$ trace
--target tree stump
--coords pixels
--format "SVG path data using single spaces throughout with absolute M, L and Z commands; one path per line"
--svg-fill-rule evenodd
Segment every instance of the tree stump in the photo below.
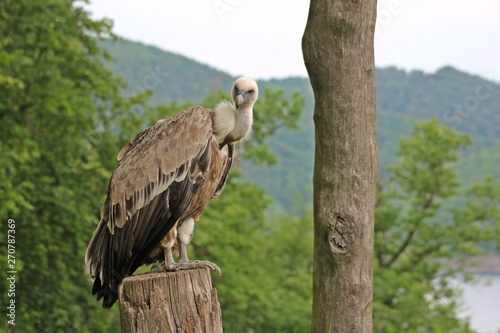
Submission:
M 192 269 L 173 272 L 149 273 L 125 278 L 120 285 L 119 292 L 120 313 L 122 333 L 162 333 L 166 332 L 177 333 L 222 333 L 222 318 L 220 305 L 217 298 L 216 289 L 212 287 L 210 272 L 208 268 Z

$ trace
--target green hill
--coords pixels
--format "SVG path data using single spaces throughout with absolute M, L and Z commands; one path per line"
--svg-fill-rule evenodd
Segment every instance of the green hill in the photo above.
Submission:
M 462 179 L 467 183 L 483 179 L 489 173 L 499 178 L 500 140 L 500 85 L 477 76 L 468 74 L 451 67 L 445 67 L 432 74 L 416 71 L 408 72 L 393 67 L 376 69 L 378 120 L 378 135 L 381 170 L 394 161 L 394 154 L 399 138 L 411 134 L 413 120 L 436 117 L 443 124 L 473 136 L 474 146 L 464 153 L 458 168 Z M 234 78 L 225 73 L 181 56 L 139 43 L 127 41 L 109 42 L 103 44 L 117 61 L 110 65 L 114 72 L 125 77 L 129 81 L 131 93 L 149 89 L 154 91 L 151 103 L 159 104 L 175 100 L 191 100 L 195 103 L 208 94 L 220 89 L 228 90 Z M 312 176 L 314 152 L 314 127 L 312 116 L 314 103 L 312 91 L 307 78 L 291 77 L 290 78 L 259 81 L 260 88 L 280 88 L 289 94 L 298 90 L 305 96 L 307 103 L 303 113 L 299 130 L 293 131 L 283 130 L 269 141 L 270 148 L 278 157 L 278 163 L 272 166 L 261 166 L 243 165 L 246 176 L 261 184 L 289 210 L 297 200 L 308 202 L 312 200 Z
M 156 105 L 175 100 L 190 100 L 197 101 L 208 95 L 221 89 L 229 89 L 233 81 L 232 77 L 218 70 L 176 54 L 164 51 L 158 48 L 124 40 L 116 42 L 109 40 L 102 43 L 103 47 L 117 60 L 108 64 L 116 74 L 125 77 L 129 84 L 127 92 L 131 94 L 153 89 L 154 93 L 151 99 L 152 104 Z

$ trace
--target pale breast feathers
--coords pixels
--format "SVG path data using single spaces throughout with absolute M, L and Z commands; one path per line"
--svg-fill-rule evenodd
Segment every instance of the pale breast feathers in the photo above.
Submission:
M 140 209 L 146 206 L 159 194 L 167 190 L 174 180 L 179 181 L 185 178 L 189 171 L 192 160 L 200 157 L 212 136 L 212 123 L 210 110 L 199 107 L 194 107 L 168 119 L 160 121 L 150 128 L 140 133 L 121 150 L 118 156 L 120 162 L 110 180 L 107 191 L 108 197 L 101 213 L 101 217 L 106 220 L 109 230 L 113 235 L 115 226 L 120 228 Z

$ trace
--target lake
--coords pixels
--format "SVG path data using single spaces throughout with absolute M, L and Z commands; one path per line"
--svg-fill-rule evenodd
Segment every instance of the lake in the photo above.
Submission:
M 463 290 L 463 296 L 464 304 L 459 313 L 459 317 L 470 317 L 471 327 L 480 333 L 496 333 L 500 332 L 500 274 L 482 274 L 478 276 L 478 283 L 466 283 L 456 280 L 453 281 Z

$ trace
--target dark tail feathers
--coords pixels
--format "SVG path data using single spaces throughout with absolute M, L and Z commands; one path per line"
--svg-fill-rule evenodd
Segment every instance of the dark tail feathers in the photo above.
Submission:
M 120 283 L 123 278 L 114 279 L 112 283 L 106 283 L 102 286 L 99 276 L 95 279 L 92 290 L 92 295 L 96 295 L 98 301 L 103 299 L 103 308 L 111 308 L 118 299 L 118 287 Z

